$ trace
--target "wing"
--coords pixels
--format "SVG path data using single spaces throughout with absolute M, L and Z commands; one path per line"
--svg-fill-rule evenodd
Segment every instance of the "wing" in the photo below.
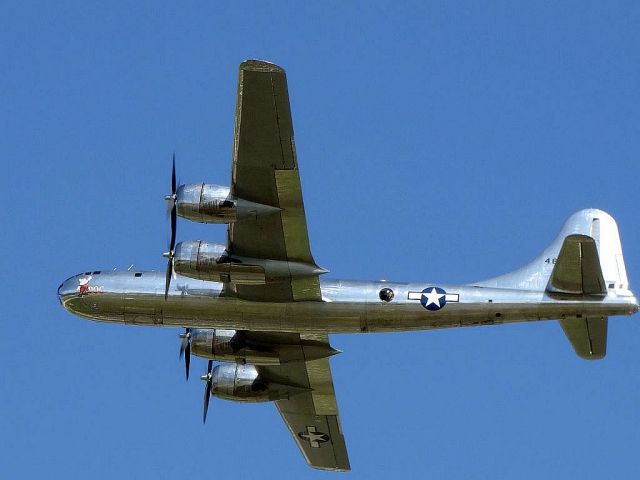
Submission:
M 287 400 L 279 400 L 275 403 L 293 438 L 310 466 L 318 469 L 343 471 L 350 470 L 348 456 L 340 422 L 328 357 L 317 360 L 292 362 L 277 366 L 258 367 L 260 372 L 267 378 L 280 383 L 296 385 L 311 389 L 307 392 L 296 395 Z M 327 335 L 305 335 L 298 336 L 300 340 L 330 345 Z M 298 334 L 283 334 L 289 336 Z
M 231 193 L 240 198 L 254 202 L 280 208 L 279 213 L 238 221 L 228 225 L 227 251 L 231 254 L 256 258 L 299 262 L 316 266 L 310 250 L 297 162 L 285 71 L 281 68 L 266 62 L 251 60 L 240 64 L 235 122 Z M 321 300 L 318 275 L 285 279 L 265 286 L 239 285 L 227 293 L 251 300 L 264 301 Z

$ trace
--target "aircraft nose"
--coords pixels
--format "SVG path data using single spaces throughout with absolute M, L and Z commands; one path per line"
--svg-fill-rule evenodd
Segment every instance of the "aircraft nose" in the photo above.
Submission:
M 70 295 L 74 295 L 77 291 L 75 277 L 71 277 L 62 283 L 61 283 L 58 289 L 58 296 L 61 303 L 63 302 L 64 298 Z

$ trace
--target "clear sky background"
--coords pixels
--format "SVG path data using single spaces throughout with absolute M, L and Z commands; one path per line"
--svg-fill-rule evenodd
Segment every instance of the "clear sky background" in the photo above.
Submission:
M 178 329 L 154 329 L 94 323 L 71 316 L 58 305 L 56 288 L 67 276 L 90 269 L 163 269 L 169 229 L 163 197 L 169 190 L 171 153 L 176 151 L 180 181 L 228 184 L 238 63 L 249 58 L 267 59 L 286 67 L 312 251 L 333 278 L 463 283 L 498 275 L 526 263 L 550 243 L 567 217 L 580 208 L 599 207 L 611 213 L 619 223 L 632 288 L 640 289 L 639 157 L 640 151 L 640 10 L 639 2 L 506 2 L 215 2 L 211 1 L 51 2 L 1 2 L 0 7 L 0 160 L 2 167 L 2 334 L 0 338 L 0 478 L 329 478 L 332 474 L 309 470 L 272 404 L 244 405 L 212 399 L 207 426 L 201 424 L 204 360 L 192 361 L 193 379 L 186 384 L 178 357 Z M 608 356 L 598 363 L 579 360 L 556 322 L 411 333 L 332 336 L 332 343 L 345 352 L 332 359 L 334 381 L 353 471 L 348 478 L 633 478 L 640 473 L 640 317 L 610 320 Z M 178 223 L 178 239 L 225 240 L 224 227 Z

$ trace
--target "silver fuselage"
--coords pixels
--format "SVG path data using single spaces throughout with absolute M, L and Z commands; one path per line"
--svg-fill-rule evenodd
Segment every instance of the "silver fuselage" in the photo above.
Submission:
M 62 305 L 72 313 L 88 319 L 125 324 L 230 329 L 259 331 L 345 333 L 404 331 L 556 319 L 571 315 L 630 315 L 638 310 L 637 300 L 629 290 L 610 291 L 605 297 L 551 296 L 545 292 L 467 285 L 460 286 L 428 283 L 416 284 L 379 281 L 375 282 L 334 280 L 321 280 L 322 301 L 278 303 L 248 301 L 224 295 L 222 283 L 200 280 L 179 276 L 173 281 L 166 301 L 164 295 L 164 274 L 152 271 L 140 272 L 115 271 L 111 272 L 89 272 L 71 277 L 60 286 L 58 293 Z M 427 310 L 420 302 L 420 292 L 435 284 L 450 294 L 457 295 L 457 302 L 449 302 L 437 311 Z M 390 302 L 381 301 L 379 294 L 383 288 L 393 289 L 394 297 Z M 82 293 L 79 285 L 80 279 L 89 275 L 91 279 L 90 285 Z

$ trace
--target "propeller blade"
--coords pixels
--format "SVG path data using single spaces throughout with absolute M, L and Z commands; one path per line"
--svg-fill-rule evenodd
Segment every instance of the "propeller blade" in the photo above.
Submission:
M 210 388 L 208 382 L 205 388 L 204 400 L 203 415 L 203 424 L 207 422 L 206 421 L 208 411 L 210 395 Z
M 170 244 L 169 248 L 171 252 L 173 252 L 175 245 L 176 237 L 177 215 L 176 207 L 175 202 L 174 202 L 171 209 L 171 215 L 170 213 L 171 223 L 171 235 Z
M 185 328 L 185 332 L 180 334 L 179 336 L 181 339 L 179 357 L 181 360 L 184 354 L 185 357 L 185 370 L 186 380 L 190 379 L 189 378 L 190 360 L 191 350 L 191 328 Z
M 204 401 L 203 414 L 203 423 L 206 423 L 206 419 L 208 411 L 210 396 L 211 398 L 212 380 L 212 376 L 211 374 L 213 361 L 209 359 L 208 364 L 208 370 L 207 375 L 202 376 L 201 379 L 206 381 Z
M 173 267 L 173 260 L 172 253 L 170 250 L 169 255 L 169 259 L 168 261 L 166 274 L 165 281 L 165 302 L 168 298 L 168 293 L 170 285 L 172 275 Z
M 167 202 L 167 212 L 166 210 L 167 217 L 170 217 L 174 208 L 176 202 L 177 192 L 177 182 L 175 162 L 175 153 L 174 151 L 172 161 L 172 169 L 171 190 L 171 194 L 164 197 Z
M 172 195 L 176 194 L 176 187 L 177 189 L 176 182 L 176 177 L 175 158 L 175 152 L 173 153 L 172 164 Z
M 190 379 L 189 378 L 190 360 L 190 351 L 191 347 L 190 346 L 190 342 L 188 342 L 186 346 L 185 359 L 185 368 L 186 380 Z
M 175 278 L 175 274 L 173 266 L 173 260 L 176 238 L 177 217 L 176 198 L 177 185 L 176 182 L 175 151 L 172 160 L 171 194 L 170 196 L 165 197 L 168 202 L 168 207 L 170 210 L 171 234 L 168 252 L 164 255 L 168 257 L 168 262 L 166 274 L 165 289 L 165 301 L 167 301 L 171 278 Z

